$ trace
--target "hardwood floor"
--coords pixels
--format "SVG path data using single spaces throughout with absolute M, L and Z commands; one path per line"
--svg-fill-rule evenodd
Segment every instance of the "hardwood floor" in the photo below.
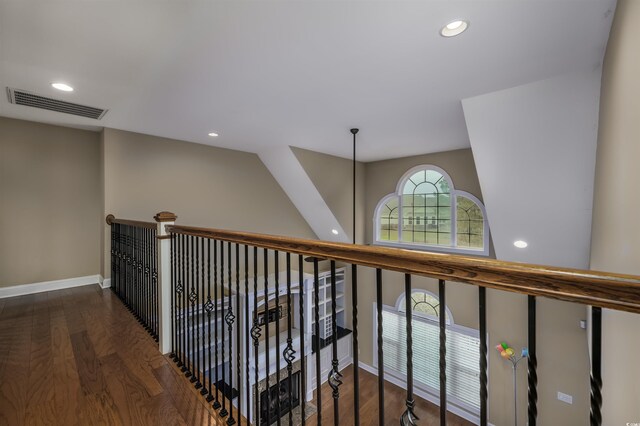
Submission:
M 0 425 L 219 425 L 225 424 L 186 380 L 177 373 L 171 362 L 160 354 L 154 341 L 110 291 L 100 289 L 97 285 L 0 300 Z
M 177 369 L 172 361 L 160 354 L 154 341 L 111 291 L 102 289 L 96 285 L 4 299 L 0 299 L 0 426 L 43 425 L 226 425 L 226 419 L 221 419 Z M 377 378 L 361 369 L 361 425 L 377 425 Z M 404 408 L 405 391 L 387 382 L 385 388 L 385 425 L 397 425 Z M 353 370 L 349 366 L 344 372 L 344 383 L 340 390 L 340 425 L 353 425 Z M 420 425 L 438 424 L 438 408 L 417 397 L 416 413 L 420 418 Z M 333 424 L 333 402 L 330 388 L 326 384 L 322 387 L 324 425 Z M 448 424 L 454 426 L 471 424 L 450 414 Z M 314 415 L 306 423 L 311 426 L 318 424 Z
M 377 376 L 360 369 L 360 424 L 364 426 L 378 425 L 378 391 Z M 391 383 L 385 381 L 385 425 L 397 426 L 405 409 L 406 391 Z M 340 425 L 354 425 L 353 367 L 349 366 L 342 371 L 343 377 L 343 383 L 340 387 L 339 409 Z M 419 397 L 415 397 L 415 413 L 419 418 L 418 424 L 422 426 L 439 425 L 439 407 Z M 331 388 L 325 383 L 322 387 L 322 423 L 326 425 L 333 425 L 334 408 Z M 447 416 L 447 426 L 465 426 L 473 424 L 449 412 Z M 317 426 L 317 418 L 313 415 L 307 422 L 307 426 Z M 314 404 L 316 395 L 314 391 Z

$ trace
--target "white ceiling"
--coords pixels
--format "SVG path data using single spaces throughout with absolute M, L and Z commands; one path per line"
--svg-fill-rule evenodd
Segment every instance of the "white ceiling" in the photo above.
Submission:
M 359 157 L 366 161 L 470 147 L 460 100 L 568 72 L 595 69 L 601 62 L 608 37 L 615 0 L 391 1 L 262 1 L 203 1 L 12 1 L 0 0 L 0 84 L 110 110 L 104 119 L 99 121 L 9 104 L 4 96 L 0 96 L 0 115 L 24 119 L 75 126 L 103 126 L 256 152 L 278 145 L 291 145 L 346 157 L 350 157 L 350 127 L 361 127 Z M 462 35 L 448 40 L 438 35 L 439 27 L 456 18 L 470 19 L 470 29 Z M 58 80 L 70 83 L 77 90 L 68 94 L 55 91 L 48 84 Z M 210 130 L 221 134 L 216 140 L 206 136 Z

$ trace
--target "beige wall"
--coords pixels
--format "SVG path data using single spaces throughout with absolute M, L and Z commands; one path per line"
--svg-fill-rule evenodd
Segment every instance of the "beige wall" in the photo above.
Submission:
M 269 172 L 256 155 L 248 153 L 111 129 L 105 129 L 102 144 L 104 163 L 104 214 L 113 214 L 118 218 L 152 221 L 155 213 L 165 210 L 177 213 L 179 224 L 266 233 L 309 238 L 314 238 L 314 234 Z M 109 276 L 109 248 L 105 247 L 105 276 Z M 109 246 L 108 234 L 104 245 Z M 105 223 L 105 234 L 110 231 Z
M 352 242 L 353 215 L 353 192 L 352 185 L 353 177 L 352 160 L 347 159 L 293 147 L 292 151 L 324 200 Z M 356 242 L 360 244 L 364 242 L 365 230 L 365 164 L 357 162 L 356 171 Z
M 101 203 L 99 141 L 99 133 L 5 118 L 0 119 L 0 287 L 79 277 L 98 274 L 100 267 L 100 248 L 99 225 L 101 214 Z
M 640 170 L 637 163 L 640 158 L 640 57 L 637 52 L 640 41 L 640 2 L 633 0 L 619 0 L 604 61 L 601 94 L 599 135 L 596 168 L 591 255 L 591 265 L 592 269 L 640 275 L 640 246 L 637 239 L 640 234 L 640 224 L 637 213 L 640 209 L 640 193 L 637 186 L 640 181 Z M 640 369 L 637 359 L 640 348 L 640 316 L 606 310 L 603 314 L 603 425 L 620 425 L 640 421 Z

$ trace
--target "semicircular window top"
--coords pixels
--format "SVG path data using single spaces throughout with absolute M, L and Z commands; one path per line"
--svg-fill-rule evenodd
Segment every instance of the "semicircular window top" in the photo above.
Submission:
M 383 197 L 376 207 L 374 221 L 374 244 L 385 245 L 413 249 L 454 252 L 468 254 L 489 255 L 489 232 L 485 209 L 479 199 L 469 193 L 455 189 L 452 180 L 446 172 L 437 166 L 423 165 L 410 169 L 398 182 L 396 192 Z

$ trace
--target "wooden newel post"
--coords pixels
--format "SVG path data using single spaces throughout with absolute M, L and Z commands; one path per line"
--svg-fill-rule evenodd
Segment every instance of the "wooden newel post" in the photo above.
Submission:
M 178 217 L 173 213 L 164 211 L 157 214 L 154 217 L 158 225 L 157 232 L 158 266 L 158 304 L 159 328 L 158 335 L 159 349 L 162 354 L 167 354 L 172 351 L 171 344 L 171 286 L 170 241 L 171 235 L 166 232 L 165 225 L 173 225 Z

